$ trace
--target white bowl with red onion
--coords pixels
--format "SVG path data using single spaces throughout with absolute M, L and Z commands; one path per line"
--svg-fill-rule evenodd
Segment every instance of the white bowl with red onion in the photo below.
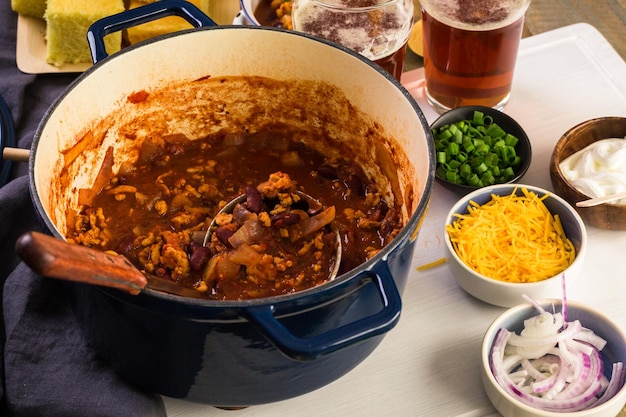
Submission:
M 626 337 L 623 330 L 602 313 L 577 302 L 565 302 L 565 309 L 560 299 L 535 301 L 527 296 L 527 303 L 518 304 L 498 316 L 486 331 L 481 348 L 481 376 L 484 388 L 491 403 L 505 417 L 563 417 L 613 417 L 619 414 L 626 402 Z

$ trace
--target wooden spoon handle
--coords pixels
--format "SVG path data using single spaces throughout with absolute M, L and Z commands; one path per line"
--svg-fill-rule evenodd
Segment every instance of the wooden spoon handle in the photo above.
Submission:
M 28 266 L 36 272 L 44 276 L 65 280 L 98 285 L 121 289 L 135 295 L 141 292 L 147 285 L 147 279 L 126 257 L 119 255 L 111 255 L 102 251 L 71 243 L 37 232 L 29 232 L 19 237 L 16 246 L 16 250 L 18 254 Z
M 2 159 L 7 160 L 18 162 L 28 162 L 30 154 L 30 150 L 26 149 L 17 148 L 5 147 L 2 153 Z

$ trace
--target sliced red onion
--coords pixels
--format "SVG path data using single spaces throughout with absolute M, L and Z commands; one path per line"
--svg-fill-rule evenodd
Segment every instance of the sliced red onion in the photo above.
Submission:
M 567 323 L 569 325 L 560 331 L 545 337 L 537 338 L 524 337 L 524 336 L 513 334 L 512 333 L 508 343 L 512 346 L 525 347 L 535 347 L 548 346 L 552 348 L 560 341 L 568 339 L 578 333 L 582 328 L 581 323 L 577 320 L 574 321 Z
M 626 368 L 622 362 L 614 363 L 610 380 L 604 374 L 604 364 L 601 352 L 607 342 L 576 320 L 568 322 L 566 318 L 566 309 L 561 313 L 548 313 L 533 300 L 527 298 L 540 314 L 525 321 L 523 330 L 518 335 L 506 329 L 499 329 L 492 345 L 490 356 L 490 367 L 496 381 L 509 395 L 530 406 L 548 411 L 563 412 L 578 411 L 594 407 L 606 401 L 616 394 L 626 384 Z
M 622 362 L 618 362 L 613 364 L 612 376 L 604 392 L 601 396 L 596 403 L 597 406 L 607 401 L 611 398 L 623 387 L 626 382 L 626 368 Z

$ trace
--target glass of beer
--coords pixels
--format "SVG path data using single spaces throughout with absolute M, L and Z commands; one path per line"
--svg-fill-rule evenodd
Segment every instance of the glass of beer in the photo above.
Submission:
M 514 71 L 524 20 L 524 15 L 531 0 L 421 0 L 424 54 L 425 90 L 427 101 L 440 113 L 459 106 L 472 105 L 481 105 L 501 110 L 509 100 Z
M 407 41 L 412 27 L 414 6 L 412 0 L 293 0 L 292 17 L 294 30 L 315 35 L 342 45 L 357 52 L 367 58 L 375 62 L 399 80 L 402 74 Z

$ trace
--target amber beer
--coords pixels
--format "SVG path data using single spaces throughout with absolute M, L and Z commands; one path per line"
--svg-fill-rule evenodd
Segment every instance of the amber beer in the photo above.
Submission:
M 377 64 L 392 75 L 399 81 L 400 81 L 404 66 L 404 61 L 406 53 L 406 43 L 402 46 L 395 52 L 385 57 L 373 61 Z
M 466 105 L 481 105 L 502 109 L 509 100 L 514 71 L 524 20 L 524 14 L 531 0 L 422 0 L 423 37 L 424 47 L 424 67 L 426 83 L 426 98 L 433 107 L 440 112 L 453 108 Z
M 413 19 L 413 0 L 294 0 L 292 12 L 293 26 L 295 30 L 319 36 L 331 41 L 338 43 L 357 52 L 376 63 L 399 80 L 402 73 L 407 41 L 412 27 Z

